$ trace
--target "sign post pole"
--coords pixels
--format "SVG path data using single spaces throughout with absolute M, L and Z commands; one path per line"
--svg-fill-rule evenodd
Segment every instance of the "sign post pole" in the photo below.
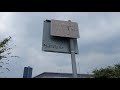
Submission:
M 76 65 L 75 52 L 74 43 L 74 39 L 72 38 L 70 38 L 70 46 L 71 58 L 72 67 L 73 77 L 76 78 L 77 78 L 77 70 Z M 68 20 L 68 22 L 71 22 L 71 20 Z M 69 31 L 69 26 L 68 29 Z
M 76 63 L 75 54 L 74 43 L 74 39 L 70 38 L 70 45 L 71 57 L 72 69 L 74 79 L 75 78 L 77 78 L 77 72 Z

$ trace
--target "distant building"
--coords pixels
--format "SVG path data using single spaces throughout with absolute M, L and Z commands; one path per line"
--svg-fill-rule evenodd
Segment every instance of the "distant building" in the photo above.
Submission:
M 32 69 L 29 65 L 28 67 L 24 67 L 23 79 L 24 78 L 32 78 Z
M 49 72 L 45 72 L 43 73 L 38 75 L 32 78 L 73 78 L 73 74 L 69 73 L 57 73 Z M 93 75 L 89 74 L 78 74 L 78 78 L 93 78 Z

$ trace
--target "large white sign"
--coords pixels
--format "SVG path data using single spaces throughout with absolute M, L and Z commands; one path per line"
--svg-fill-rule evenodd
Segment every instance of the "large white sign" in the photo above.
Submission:
M 79 38 L 80 37 L 79 34 L 78 24 L 75 22 L 64 21 L 56 20 L 51 20 L 51 28 L 50 35 L 55 36 L 65 37 L 74 38 Z
M 44 21 L 43 33 L 42 48 L 43 51 L 51 52 L 66 53 L 70 54 L 70 43 L 69 38 L 61 37 L 52 36 L 50 35 L 51 27 L 51 21 Z M 74 41 L 75 53 L 78 54 L 78 50 L 77 39 L 74 39 Z

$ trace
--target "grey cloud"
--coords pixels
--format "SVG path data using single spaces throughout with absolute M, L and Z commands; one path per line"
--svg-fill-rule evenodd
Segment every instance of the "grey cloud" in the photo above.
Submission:
M 54 53 L 45 52 L 41 51 L 43 26 L 43 21 L 46 19 L 55 19 L 66 20 L 70 19 L 73 21 L 78 22 L 80 29 L 80 34 L 81 38 L 79 39 L 78 40 L 79 49 L 80 53 L 79 55 L 76 55 L 76 60 L 78 64 L 78 61 L 80 65 L 80 69 L 81 73 L 85 73 L 90 72 L 95 68 L 98 67 L 98 68 L 107 66 L 108 65 L 112 65 L 119 62 L 119 51 L 120 53 L 119 44 L 120 46 L 119 39 L 120 27 L 119 23 L 120 13 L 115 13 L 107 12 L 109 13 L 103 12 L 89 12 L 91 13 L 85 12 L 14 12 L 10 14 L 8 12 L 4 18 L 3 20 L 2 18 L 5 13 L 0 14 L 0 19 L 2 19 L 0 22 L 1 25 L 0 28 L 3 31 L 0 31 L 0 36 L 2 37 L 10 35 L 14 36 L 13 37 L 11 44 L 16 45 L 16 46 L 13 51 L 13 55 L 16 54 L 20 56 L 22 58 L 18 59 L 15 59 L 15 58 L 11 60 L 10 65 L 11 72 L 5 72 L 7 73 L 2 75 L 4 76 L 11 77 L 22 77 L 23 70 L 24 66 L 29 66 L 29 65 L 33 67 L 33 76 L 34 76 L 43 72 L 49 71 L 52 72 L 61 72 L 59 71 L 66 72 L 72 72 L 70 55 L 66 54 Z

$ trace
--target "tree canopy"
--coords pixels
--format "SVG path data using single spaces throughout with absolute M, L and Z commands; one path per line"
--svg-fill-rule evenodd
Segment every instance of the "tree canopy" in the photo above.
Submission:
M 19 57 L 17 56 L 10 56 L 11 52 L 9 51 L 13 48 L 9 48 L 11 47 L 8 45 L 11 39 L 10 35 L 9 37 L 6 38 L 0 41 L 0 68 L 3 68 L 4 63 L 5 64 L 10 64 L 7 62 L 5 62 L 5 60 L 9 61 L 9 58 L 10 57 Z M 4 68 L 9 71 L 10 71 L 9 68 Z M 9 57 L 8 57 L 8 56 L 9 56 Z
M 120 78 L 120 64 L 116 64 L 113 66 L 109 66 L 105 68 L 96 69 L 93 71 L 95 79 L 96 78 Z
M 7 58 L 7 55 L 12 54 L 8 51 L 12 48 L 7 47 L 8 45 L 9 40 L 10 42 L 11 37 L 7 37 L 9 38 L 6 38 L 0 42 L 0 60 L 4 59 L 2 58 Z M 8 52 L 5 54 L 3 53 Z

